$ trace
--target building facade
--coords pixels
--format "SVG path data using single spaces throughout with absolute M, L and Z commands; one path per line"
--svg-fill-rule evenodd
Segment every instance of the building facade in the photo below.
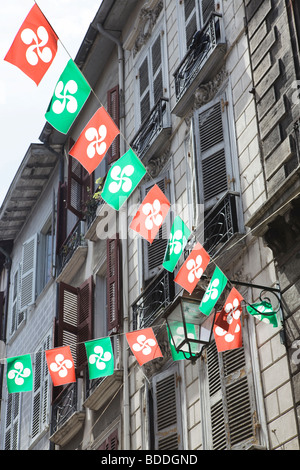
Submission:
M 297 97 L 299 12 L 294 2 L 244 0 L 157 0 L 139 1 L 103 0 L 74 60 L 94 90 L 67 135 L 60 134 L 47 122 L 40 135 L 41 144 L 31 145 L 3 203 L 0 214 L 2 267 L 1 290 L 1 338 L 6 345 L 6 358 L 31 352 L 34 366 L 34 392 L 8 395 L 5 384 L 5 362 L 2 366 L 1 445 L 3 449 L 178 450 L 233 449 L 299 449 L 297 410 L 299 403 L 297 353 L 298 342 L 297 263 L 298 126 Z M 279 289 L 283 308 L 278 311 L 278 328 L 258 320 L 243 311 L 242 320 L 243 347 L 219 353 L 213 340 L 196 362 L 172 359 L 165 321 L 165 311 L 172 312 L 174 299 L 182 293 L 173 278 L 197 240 L 210 254 L 212 263 L 193 294 L 200 301 L 216 263 L 250 304 L 257 301 L 264 286 Z M 105 106 L 121 132 L 92 176 L 68 152 L 99 105 Z M 147 174 L 119 212 L 92 195 L 101 191 L 109 167 L 131 147 L 147 169 Z M 155 183 L 171 202 L 171 210 L 152 245 L 128 228 L 137 208 Z M 115 360 L 114 375 L 96 380 L 89 379 L 83 341 L 109 336 L 112 341 Z M 63 387 L 53 387 L 45 364 L 44 350 L 70 344 L 76 367 L 76 382 Z M 125 333 L 152 326 L 164 356 L 139 367 L 126 342 Z M 162 264 L 172 222 L 178 214 L 193 233 L 173 274 L 163 269 Z

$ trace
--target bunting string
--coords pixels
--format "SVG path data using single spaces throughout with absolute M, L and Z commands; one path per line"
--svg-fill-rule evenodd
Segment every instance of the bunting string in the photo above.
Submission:
M 129 198 L 147 173 L 154 184 L 141 204 L 129 227 L 151 244 L 168 215 L 171 205 L 141 161 L 104 107 L 99 98 L 40 9 L 36 0 L 34 5 L 26 18 L 5 58 L 9 62 L 18 67 L 38 85 L 52 63 L 57 51 L 57 40 L 70 58 L 57 83 L 49 106 L 45 114 L 46 120 L 61 133 L 66 135 L 92 92 L 100 107 L 84 127 L 69 153 L 74 158 L 91 174 L 105 157 L 108 150 L 118 135 L 123 139 L 129 150 L 110 166 L 100 197 L 117 212 Z M 274 326 L 278 326 L 276 316 L 271 304 L 266 301 L 251 305 L 241 295 L 215 262 L 222 256 L 211 257 L 198 241 L 193 232 L 193 246 L 188 257 L 180 267 L 174 281 L 191 294 L 209 265 L 214 264 L 214 270 L 201 302 L 197 307 L 198 315 L 210 316 L 225 289 L 229 286 L 230 292 L 221 311 L 216 314 L 213 330 L 218 352 L 243 346 L 240 319 L 244 301 L 250 315 L 259 316 L 261 320 L 268 319 Z M 75 368 L 71 348 L 84 344 L 88 361 L 89 375 L 91 379 L 112 375 L 114 371 L 114 356 L 110 336 L 59 347 L 44 351 L 50 375 L 55 387 L 76 381 Z M 154 332 L 157 325 L 152 327 L 119 334 L 113 336 L 126 336 L 127 344 L 140 366 L 152 360 L 163 357 Z M 32 390 L 33 380 L 31 355 L 35 353 L 13 357 L 7 357 L 0 359 L 7 362 L 7 384 L 9 393 Z M 192 233 L 180 216 L 176 215 L 171 228 L 162 267 L 167 271 L 174 272 Z M 182 343 L 182 325 L 177 322 L 171 338 L 168 330 L 173 360 L 185 359 L 174 347 L 175 336 Z M 222 251 L 228 251 L 241 242 L 266 221 L 263 221 L 230 246 Z M 30 47 L 33 37 L 44 40 L 43 47 Z M 195 325 L 189 325 L 189 336 L 196 338 L 197 334 Z M 268 220 L 293 200 L 296 195 L 269 216 Z M 165 322 L 158 327 L 166 326 Z

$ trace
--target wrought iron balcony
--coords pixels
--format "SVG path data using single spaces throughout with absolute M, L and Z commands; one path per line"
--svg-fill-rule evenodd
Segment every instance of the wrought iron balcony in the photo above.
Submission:
M 223 29 L 223 24 L 221 15 L 216 13 L 212 13 L 203 28 L 195 34 L 192 44 L 174 74 L 175 82 L 176 104 L 172 112 L 178 116 L 183 117 L 187 109 L 192 103 L 196 89 L 202 83 L 210 80 L 212 76 L 218 72 L 222 65 L 222 60 L 225 54 L 226 46 Z
M 204 241 L 203 245 L 207 252 L 215 256 L 224 246 L 224 244 L 233 238 L 236 234 L 240 234 L 241 232 L 239 220 L 239 209 L 238 204 L 240 204 L 240 197 L 239 193 L 227 192 L 224 197 L 219 200 L 218 202 L 204 218 Z
M 173 301 L 175 293 L 173 278 L 173 274 L 163 269 L 150 283 L 145 289 L 143 293 L 138 297 L 132 306 L 133 312 L 133 328 L 136 329 L 144 328 L 148 327 L 154 323 L 154 321 L 158 319 L 168 305 Z
M 163 151 L 163 147 L 166 142 L 166 135 L 171 133 L 171 128 L 169 104 L 168 100 L 164 98 L 160 98 L 152 109 L 147 117 L 146 117 L 139 130 L 130 144 L 132 148 L 138 155 L 141 159 L 151 157 L 159 147 L 161 153 Z

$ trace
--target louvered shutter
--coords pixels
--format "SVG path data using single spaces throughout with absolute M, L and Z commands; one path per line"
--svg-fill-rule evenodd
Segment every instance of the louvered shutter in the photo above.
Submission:
M 251 371 L 246 367 L 244 347 L 218 354 L 215 343 L 212 343 L 207 350 L 207 369 L 210 404 L 211 446 L 213 450 L 218 450 L 231 449 L 248 440 L 252 442 L 255 437 L 254 422 L 254 416 L 256 416 L 255 401 L 253 395 L 252 378 Z
M 67 197 L 67 208 L 73 213 L 80 219 L 83 218 L 86 207 L 86 203 L 92 192 L 93 195 L 94 181 L 93 173 L 90 175 L 79 162 L 78 160 L 69 155 L 68 164 L 68 174 Z
M 21 394 L 19 393 L 7 394 L 6 414 L 5 429 L 5 435 L 4 450 L 19 450 L 19 434 L 20 420 L 21 398 Z
M 211 13 L 211 12 L 215 11 L 215 0 L 200 0 L 201 7 L 202 25 L 202 26 L 205 24 L 209 17 Z
M 57 344 L 54 346 L 70 346 L 75 366 L 77 368 L 77 344 L 78 310 L 78 289 L 62 282 L 59 285 L 59 314 Z
M 121 300 L 120 287 L 120 245 L 119 234 L 116 234 L 115 238 L 107 239 L 107 328 L 110 333 L 113 329 L 115 334 L 118 331 L 120 324 Z
M 185 0 L 184 3 L 185 28 L 186 48 L 188 49 L 192 41 L 194 35 L 198 28 L 197 27 L 197 21 L 196 4 L 196 0 Z
M 164 222 L 152 244 L 151 244 L 145 240 L 142 241 L 143 245 L 143 255 L 144 277 L 144 282 L 152 278 L 160 271 L 163 262 L 171 226 L 170 221 L 170 211 Z M 141 189 L 141 199 L 143 200 L 146 195 L 156 183 L 162 191 L 170 201 L 169 177 L 169 173 L 163 173 L 157 178 L 143 185 Z
M 56 228 L 56 253 L 58 253 L 66 239 L 66 234 L 67 228 L 66 224 L 67 218 L 66 210 L 67 190 L 67 183 L 59 183 L 58 191 L 57 196 L 57 205 Z
M 180 379 L 176 368 L 172 371 L 166 371 L 153 377 L 153 388 L 154 428 L 155 450 L 183 450 L 181 420 L 181 406 L 179 385 Z
M 152 70 L 153 84 L 153 95 L 152 108 L 156 104 L 159 99 L 163 96 L 163 82 L 162 59 L 162 49 L 161 38 L 160 34 L 159 34 L 153 45 L 151 49 Z
M 119 127 L 120 123 L 119 100 L 119 87 L 118 85 L 111 89 L 107 91 L 107 110 L 117 127 Z M 114 140 L 107 153 L 108 163 L 110 164 L 116 161 L 120 156 L 120 134 Z
M 36 295 L 36 276 L 37 254 L 37 234 L 26 241 L 23 245 L 22 257 L 21 278 L 21 288 L 20 307 L 21 312 L 26 308 L 34 303 Z
M 229 181 L 233 182 L 233 174 L 230 151 L 227 112 L 227 108 L 222 105 L 222 99 L 218 99 L 210 104 L 196 111 L 195 116 L 195 121 L 196 139 L 198 158 L 198 173 L 200 192 L 200 198 L 204 206 L 205 211 L 211 208 L 226 192 L 229 188 Z
M 140 108 L 140 121 L 142 124 L 144 120 L 148 115 L 150 111 L 150 87 L 149 76 L 148 55 L 144 60 L 142 64 L 139 69 L 139 86 Z
M 116 428 L 116 430 L 112 432 L 104 442 L 102 442 L 98 449 L 99 450 L 118 450 L 119 445 L 118 436 L 118 431 Z
M 93 333 L 93 313 L 94 293 L 94 289 L 93 278 L 91 277 L 81 285 L 79 289 L 78 313 L 77 332 L 77 340 L 78 344 L 77 353 L 77 373 L 84 369 L 87 364 L 87 359 L 85 347 L 84 342 L 92 339 Z
M 34 440 L 42 431 L 48 423 L 49 392 L 49 374 L 46 362 L 45 351 L 50 348 L 50 335 L 48 335 L 38 351 L 35 353 L 34 360 L 34 380 L 33 395 L 32 416 L 31 439 Z

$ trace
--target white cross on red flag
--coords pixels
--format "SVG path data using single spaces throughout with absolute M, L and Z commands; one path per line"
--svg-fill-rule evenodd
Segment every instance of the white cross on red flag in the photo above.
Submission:
M 51 65 L 57 53 L 57 45 L 58 37 L 37 5 L 35 4 L 30 11 L 25 19 L 4 59 L 17 67 L 21 70 L 38 85 Z
M 54 386 L 58 386 L 70 383 L 76 381 L 75 368 L 70 348 L 69 346 L 65 346 L 53 349 L 45 351 L 49 372 Z
M 234 287 L 229 294 L 222 310 L 216 314 L 215 322 L 213 327 L 214 335 L 218 352 L 234 349 L 242 347 L 242 331 L 240 318 L 242 311 L 242 305 L 243 297 Z
M 138 361 L 139 365 L 143 365 L 143 364 L 152 360 L 156 358 L 163 357 L 155 336 L 152 328 L 145 328 L 147 329 L 137 330 L 126 334 L 126 338 L 131 350 Z
M 194 247 L 190 254 L 180 269 L 177 275 L 173 281 L 178 284 L 191 294 L 195 288 L 199 280 L 203 274 L 210 260 L 210 256 L 209 255 L 199 242 L 197 242 Z

